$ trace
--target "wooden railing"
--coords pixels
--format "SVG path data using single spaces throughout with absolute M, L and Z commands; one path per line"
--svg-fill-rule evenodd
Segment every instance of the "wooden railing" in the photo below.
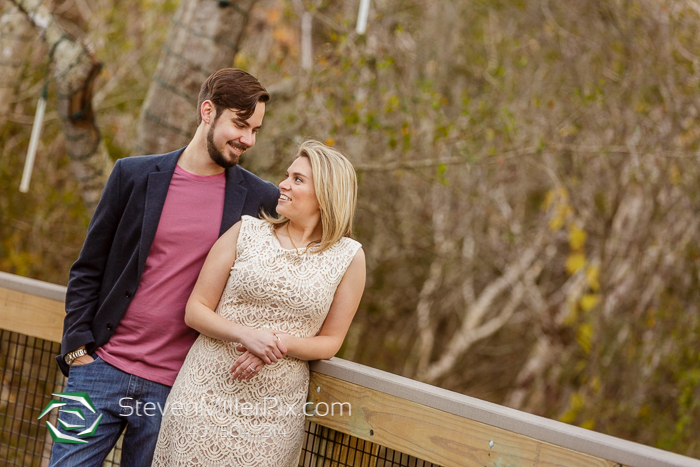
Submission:
M 700 461 L 483 401 L 337 358 L 325 361 L 312 362 L 309 394 L 308 421 L 333 433 L 316 444 L 304 465 L 342 465 L 400 465 L 382 459 L 379 453 L 389 451 L 401 453 L 442 466 L 515 466 L 532 467 L 557 466 L 700 467 Z M 62 334 L 64 287 L 0 272 L 0 328 L 24 335 L 59 342 Z M 361 456 L 347 454 L 359 444 L 367 445 L 372 456 L 369 461 Z

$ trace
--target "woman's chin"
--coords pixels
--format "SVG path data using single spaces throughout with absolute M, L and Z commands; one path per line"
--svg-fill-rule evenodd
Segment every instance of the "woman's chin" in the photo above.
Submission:
M 276 209 L 277 214 L 288 218 L 288 213 L 287 206 L 285 206 L 285 202 L 279 200 Z

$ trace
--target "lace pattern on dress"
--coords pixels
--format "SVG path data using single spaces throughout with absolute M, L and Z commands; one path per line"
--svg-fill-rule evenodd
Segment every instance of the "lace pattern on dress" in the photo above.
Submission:
M 231 380 L 228 370 L 240 354 L 234 343 L 221 341 L 200 335 L 189 352 L 168 399 L 154 456 L 153 466 L 200 466 L 204 467 L 273 466 L 297 466 L 303 438 L 304 412 L 309 377 L 308 362 L 286 357 L 273 364 L 264 366 L 252 380 L 239 382 Z M 215 312 L 228 320 L 257 329 L 276 329 L 300 337 L 312 337 L 320 331 L 331 304 L 337 287 L 360 246 L 358 242 L 345 237 L 322 253 L 308 253 L 300 256 L 293 250 L 284 250 L 275 236 L 273 226 L 266 221 L 243 215 L 237 246 L 236 260 Z

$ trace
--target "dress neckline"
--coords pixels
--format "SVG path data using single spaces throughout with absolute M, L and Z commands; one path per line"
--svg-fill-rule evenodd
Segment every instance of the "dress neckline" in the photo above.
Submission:
M 271 234 L 278 248 L 284 251 L 289 253 L 293 253 L 296 255 L 302 257 L 299 255 L 297 255 L 297 250 L 306 252 L 309 246 L 305 246 L 297 249 L 288 249 L 283 247 L 277 236 L 276 231 L 274 224 L 268 222 L 269 225 L 271 230 Z

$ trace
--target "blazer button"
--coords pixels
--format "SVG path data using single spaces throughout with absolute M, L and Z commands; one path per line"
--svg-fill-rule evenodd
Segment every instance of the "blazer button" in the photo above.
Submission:
M 132 295 L 130 291 L 126 290 L 128 291 L 125 291 L 125 294 L 126 298 L 131 298 Z
M 111 331 L 112 329 L 112 325 L 111 323 L 107 323 L 106 327 L 107 329 L 107 330 Z

